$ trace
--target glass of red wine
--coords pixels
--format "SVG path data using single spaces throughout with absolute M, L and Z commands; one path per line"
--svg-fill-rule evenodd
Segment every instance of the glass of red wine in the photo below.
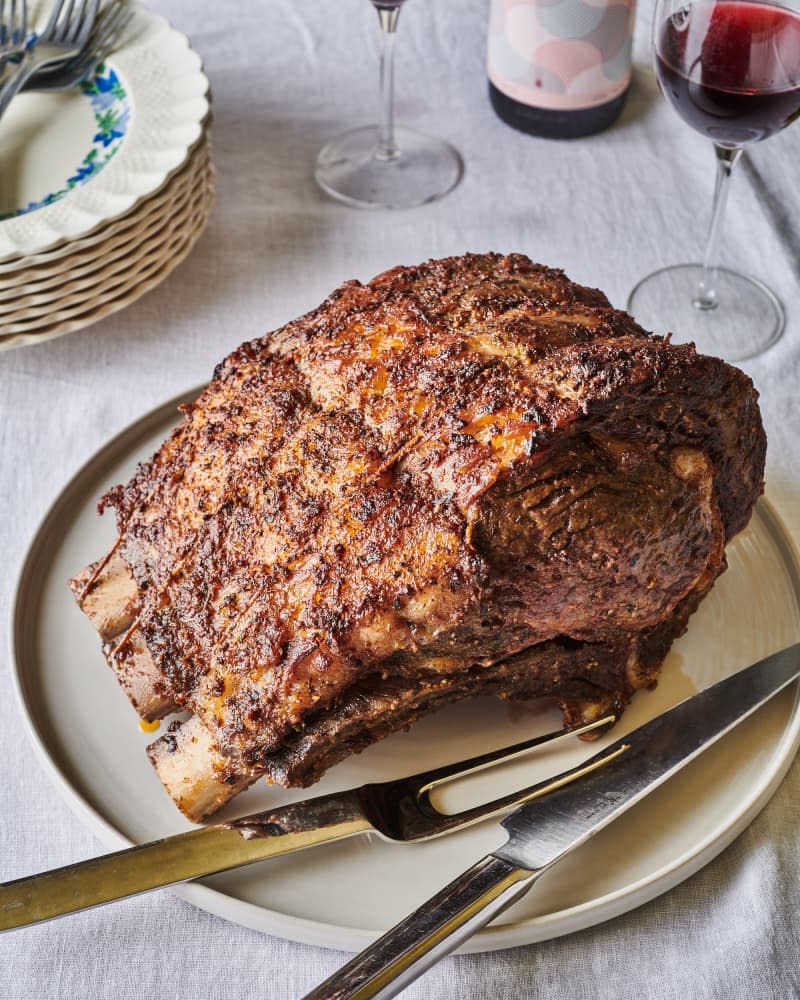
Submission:
M 322 189 L 333 197 L 350 205 L 365 208 L 402 208 L 423 204 L 442 197 L 457 184 L 463 173 L 463 162 L 459 153 L 447 142 L 406 127 L 396 125 L 394 119 L 394 52 L 396 32 L 403 0 L 370 0 L 378 14 L 381 31 L 380 82 L 381 117 L 379 124 L 353 129 L 333 139 L 318 154 L 314 176 Z
M 694 341 L 700 351 L 733 361 L 755 356 L 774 344 L 784 329 L 784 311 L 778 299 L 761 281 L 717 265 L 724 213 L 731 175 L 746 145 L 769 138 L 800 116 L 800 0 L 658 0 L 655 11 L 653 42 L 656 72 L 664 96 L 686 123 L 713 142 L 717 163 L 717 179 L 711 220 L 703 263 L 670 266 L 643 279 L 630 294 L 627 308 L 643 326 L 662 330 L 666 322 L 675 332 L 674 341 Z

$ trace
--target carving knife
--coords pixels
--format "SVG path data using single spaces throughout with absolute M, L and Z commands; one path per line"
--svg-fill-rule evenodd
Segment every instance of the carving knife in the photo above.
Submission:
M 438 812 L 429 798 L 430 790 L 446 781 L 531 750 L 608 724 L 614 717 L 606 717 L 575 728 L 549 734 L 475 758 L 392 781 L 368 785 L 292 803 L 226 823 L 203 827 L 0 885 L 0 932 L 8 931 L 144 892 L 372 830 L 393 842 L 412 842 L 439 836 L 551 793 L 571 782 L 581 782 L 598 767 L 605 770 L 621 751 L 617 743 L 567 770 L 526 788 L 453 815 Z M 784 673 L 779 676 L 769 668 L 772 658 L 752 668 L 775 692 L 794 657 L 800 668 L 800 645 L 779 655 Z M 707 692 L 712 702 L 728 700 L 728 680 Z M 625 737 L 625 746 L 638 747 L 647 741 L 636 736 L 647 731 L 656 721 Z
M 500 823 L 508 835 L 504 844 L 471 867 L 309 994 L 304 1000 L 383 1000 L 395 996 L 420 975 L 534 887 L 542 875 L 662 784 L 800 675 L 800 645 L 795 645 L 763 660 L 693 696 L 610 745 L 597 756 L 602 765 L 575 782 L 516 809 Z

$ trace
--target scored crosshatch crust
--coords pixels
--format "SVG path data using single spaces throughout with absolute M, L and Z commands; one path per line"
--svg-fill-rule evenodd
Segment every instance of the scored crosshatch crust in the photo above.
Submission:
M 141 603 L 136 623 L 171 695 L 213 736 L 216 779 L 234 786 L 263 772 L 283 784 L 308 784 L 333 763 L 438 706 L 483 689 L 509 696 L 557 696 L 569 720 L 624 706 L 635 689 L 652 683 L 668 648 L 724 566 L 723 543 L 746 524 L 761 487 L 765 443 L 752 383 L 737 369 L 646 334 L 602 296 L 520 256 L 469 255 L 386 272 L 366 286 L 348 282 L 312 313 L 233 353 L 157 455 L 105 500 L 117 508 L 121 553 L 136 579 Z M 169 734 L 155 745 L 154 755 L 176 752 L 177 738 Z M 125 635 L 114 655 L 125 660 Z

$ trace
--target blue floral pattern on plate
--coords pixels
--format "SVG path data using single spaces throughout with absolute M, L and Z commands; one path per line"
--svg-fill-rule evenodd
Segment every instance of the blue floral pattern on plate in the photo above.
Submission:
M 92 78 L 81 83 L 80 90 L 90 100 L 97 130 L 93 137 L 91 148 L 59 189 L 49 193 L 44 197 L 10 213 L 0 214 L 0 220 L 6 219 L 26 214 L 57 201 L 74 188 L 84 184 L 99 173 L 117 153 L 129 129 L 131 110 L 127 94 L 113 68 L 100 65 Z

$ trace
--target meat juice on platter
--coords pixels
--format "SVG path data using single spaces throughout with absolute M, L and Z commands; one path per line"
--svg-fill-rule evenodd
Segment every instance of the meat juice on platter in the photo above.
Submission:
M 689 125 L 718 144 L 733 146 L 765 139 L 790 124 L 800 112 L 800 13 L 767 3 L 722 1 L 689 5 L 662 25 L 656 37 L 656 69 L 663 93 Z
M 636 691 L 654 684 L 668 650 L 725 567 L 725 544 L 747 524 L 762 486 L 766 441 L 752 381 L 733 366 L 646 332 L 601 293 L 521 255 L 470 254 L 387 271 L 366 284 L 347 282 L 314 311 L 233 352 L 155 455 L 100 502 L 116 509 L 118 539 L 108 552 L 71 581 L 79 605 L 97 628 L 109 663 L 138 715 L 149 720 L 189 711 L 147 750 L 164 787 L 188 818 L 201 820 L 260 777 L 286 787 L 310 785 L 335 763 L 452 702 L 479 694 L 514 700 L 555 698 L 569 724 L 621 713 Z

